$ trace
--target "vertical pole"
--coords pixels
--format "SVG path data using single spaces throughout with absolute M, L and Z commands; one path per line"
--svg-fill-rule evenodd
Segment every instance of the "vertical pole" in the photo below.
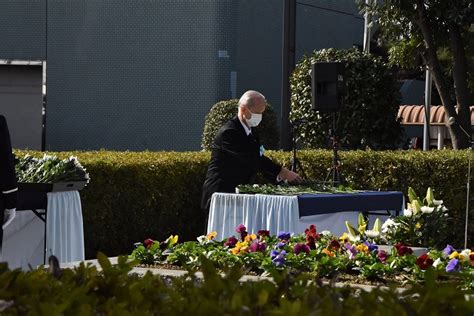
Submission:
M 282 66 L 281 109 L 280 134 L 281 148 L 285 150 L 290 150 L 292 145 L 291 140 L 289 121 L 289 117 L 291 102 L 290 77 L 295 67 L 295 49 L 296 27 L 296 0 L 283 0 L 283 36 L 282 59 Z
M 370 23 L 371 17 L 366 10 L 365 14 L 364 15 L 364 30 L 363 47 L 363 51 L 367 53 L 370 53 L 370 48 L 371 30 Z M 369 5 L 371 0 L 365 0 L 366 7 L 367 6 Z
M 429 136 L 430 118 L 431 96 L 432 80 L 432 76 L 431 72 L 428 67 L 426 67 L 425 78 L 425 99 L 424 97 L 425 103 L 424 101 L 425 113 L 423 133 L 423 148 L 424 152 L 429 150 L 430 135 Z

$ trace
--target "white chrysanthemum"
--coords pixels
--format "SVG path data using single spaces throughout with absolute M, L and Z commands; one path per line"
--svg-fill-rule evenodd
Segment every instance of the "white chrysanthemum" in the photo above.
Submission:
M 389 218 L 382 224 L 382 233 L 386 233 L 392 230 L 392 228 L 393 228 L 399 225 L 399 224 L 394 221 L 393 220 Z
M 403 214 L 403 215 L 407 217 L 411 217 L 413 214 L 413 210 L 410 208 L 406 208 L 408 209 L 404 209 Z
M 430 214 L 434 211 L 434 207 L 424 206 L 421 207 L 421 212 L 424 214 Z
M 460 256 L 461 261 L 470 261 L 470 257 L 471 251 L 470 249 L 465 249 L 459 253 L 459 258 Z
M 349 236 L 349 240 L 354 243 L 360 241 L 360 235 L 357 235 L 355 236 L 351 234 L 347 235 Z
M 321 231 L 320 234 L 324 236 L 331 236 L 332 235 L 330 231 L 328 230 L 323 230 L 325 231 Z
M 380 232 L 373 230 L 366 230 L 365 232 L 366 236 L 370 238 L 374 238 L 380 236 Z

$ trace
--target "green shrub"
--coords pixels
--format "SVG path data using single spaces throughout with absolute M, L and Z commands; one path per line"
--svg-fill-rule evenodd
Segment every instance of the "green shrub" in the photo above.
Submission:
M 238 109 L 238 99 L 230 99 L 232 100 L 221 101 L 215 104 L 211 109 L 205 119 L 205 124 L 202 139 L 201 147 L 205 150 L 210 150 L 214 139 L 219 129 L 230 119 L 237 115 Z M 272 106 L 267 103 L 266 110 L 263 115 L 262 122 L 255 129 L 260 137 L 261 143 L 268 149 L 277 149 L 279 138 L 276 115 Z
M 112 265 L 102 253 L 98 258 L 101 266 L 101 272 L 94 266 L 87 266 L 83 264 L 74 270 L 67 269 L 57 278 L 42 269 L 25 272 L 18 270 L 8 271 L 5 264 L 0 264 L 0 314 L 5 315 L 190 315 L 372 315 L 471 315 L 474 311 L 474 306 L 468 292 L 457 289 L 455 284 L 447 283 L 438 284 L 434 282 L 436 276 L 432 271 L 428 272 L 425 285 L 415 285 L 411 288 L 402 291 L 396 288 L 374 288 L 370 291 L 347 287 L 342 288 L 321 284 L 308 275 L 274 274 L 273 281 L 267 280 L 240 282 L 242 272 L 239 267 L 230 268 L 222 276 L 211 263 L 203 258 L 202 268 L 204 279 L 198 283 L 195 273 L 190 272 L 183 277 L 166 279 L 148 272 L 143 276 L 131 274 L 132 264 L 126 262 L 126 257 L 119 258 L 118 265 Z
M 178 234 L 181 240 L 193 240 L 203 233 L 206 221 L 205 214 L 200 210 L 201 190 L 210 157 L 209 152 L 126 152 L 93 151 L 89 152 L 73 152 L 47 153 L 64 158 L 75 155 L 90 175 L 90 184 L 80 192 L 82 200 L 86 254 L 86 258 L 94 258 L 99 250 L 110 256 L 129 253 L 133 250 L 133 243 L 148 238 L 163 240 L 171 235 Z M 453 151 L 449 150 L 425 152 L 419 151 L 382 151 L 341 151 L 342 172 L 348 182 L 353 188 L 377 190 L 394 190 L 403 191 L 406 197 L 408 186 L 412 187 L 416 192 L 425 192 L 428 187 L 432 187 L 437 198 L 442 199 L 454 218 L 450 233 L 449 240 L 452 245 L 458 247 L 463 245 L 466 192 L 466 180 L 469 151 Z M 323 180 L 326 176 L 332 160 L 332 152 L 325 150 L 299 151 L 298 157 L 310 179 Z M 291 152 L 267 151 L 269 157 L 289 167 Z M 36 157 L 42 157 L 44 153 L 36 152 L 27 152 Z M 474 212 L 470 212 L 470 223 L 474 222 Z M 471 224 L 469 236 L 474 236 L 474 229 Z M 473 245 L 474 238 L 470 237 L 469 244 Z M 16 154 L 23 156 L 26 152 L 22 151 Z
M 327 147 L 328 132 L 332 125 L 332 118 L 328 116 L 323 118 L 322 114 L 311 109 L 312 100 L 311 95 L 311 63 L 333 61 L 345 63 L 344 83 L 346 92 L 344 98 L 344 105 L 341 111 L 337 126 L 337 131 L 342 147 L 349 149 L 364 149 L 368 147 L 374 149 L 394 149 L 401 140 L 402 130 L 397 117 L 400 102 L 399 87 L 386 64 L 382 62 L 380 58 L 360 52 L 356 49 L 341 50 L 333 49 L 323 49 L 303 58 L 297 66 L 291 77 L 291 108 L 290 117 L 291 121 L 301 120 L 303 122 L 297 128 L 297 134 L 301 143 L 304 148 L 322 148 Z

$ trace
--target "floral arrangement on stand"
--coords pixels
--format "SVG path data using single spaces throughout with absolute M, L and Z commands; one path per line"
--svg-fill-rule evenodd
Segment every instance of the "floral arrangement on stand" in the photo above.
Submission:
M 393 245 L 397 243 L 403 243 L 412 247 L 430 247 L 439 248 L 446 244 L 447 234 L 449 227 L 450 219 L 447 208 L 443 205 L 443 201 L 434 199 L 432 188 L 427 188 L 426 196 L 422 201 L 411 187 L 408 189 L 409 201 L 403 215 L 388 219 L 382 224 L 380 220 L 376 219 L 371 230 L 367 229 L 368 222 L 361 213 L 358 217 L 358 228 L 354 227 L 350 222 L 346 221 L 346 226 L 348 231 L 348 235 L 351 240 L 367 240 L 378 244 L 389 245 Z
M 354 240 L 345 232 L 339 239 L 327 231 L 318 232 L 313 224 L 307 228 L 304 234 L 295 235 L 288 232 L 282 232 L 272 236 L 268 230 L 261 230 L 256 233 L 248 232 L 244 225 L 239 225 L 236 229 L 236 235 L 228 237 L 221 241 L 216 240 L 217 232 L 212 232 L 205 236 L 200 236 L 197 241 L 177 243 L 177 236 L 172 236 L 163 242 L 148 239 L 135 245 L 135 249 L 129 257 L 142 264 L 171 265 L 198 269 L 200 264 L 199 256 L 204 256 L 212 261 L 219 267 L 223 268 L 231 266 L 240 265 L 249 273 L 264 275 L 280 270 L 290 270 L 315 274 L 320 277 L 350 279 L 352 283 L 364 280 L 390 280 L 402 283 L 423 280 L 426 269 L 433 269 L 448 277 L 459 279 L 460 285 L 464 288 L 474 288 L 474 253 L 469 249 L 457 251 L 449 245 L 442 251 L 433 250 L 416 257 L 411 248 L 402 243 L 395 244 L 391 251 L 381 250 L 376 244 L 366 240 Z
M 46 154 L 41 158 L 37 158 L 27 155 L 16 159 L 15 171 L 19 182 L 30 183 L 54 183 L 61 182 L 84 181 L 89 182 L 89 175 L 84 167 L 80 163 L 76 157 L 72 156 L 65 159 L 61 159 L 55 156 L 47 155 Z

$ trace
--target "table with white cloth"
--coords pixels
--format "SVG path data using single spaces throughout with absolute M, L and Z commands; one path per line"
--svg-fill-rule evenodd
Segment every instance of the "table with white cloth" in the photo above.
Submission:
M 54 254 L 60 263 L 64 262 L 81 261 L 85 259 L 82 210 L 80 196 L 78 191 L 44 192 L 47 207 L 43 210 L 36 209 L 35 212 L 26 210 L 17 211 L 14 220 L 4 229 L 3 242 L 3 248 L 0 261 L 7 262 L 11 269 L 16 268 L 26 269 L 43 264 L 44 258 Z M 20 191 L 20 204 L 23 196 Z
M 262 229 L 269 230 L 272 235 L 282 231 L 297 233 L 301 233 L 312 224 L 316 225 L 318 231 L 328 230 L 337 236 L 346 231 L 345 223 L 346 219 L 356 225 L 359 212 L 365 213 L 369 218 L 369 222 L 373 223 L 377 216 L 383 221 L 390 216 L 396 216 L 403 210 L 404 202 L 403 192 L 391 191 L 362 191 L 358 192 L 327 194 L 277 195 L 249 194 L 214 193 L 211 199 L 207 228 L 208 232 L 216 231 L 218 235 L 216 239 L 221 240 L 235 234 L 235 227 L 243 223 L 249 232 L 256 233 Z

